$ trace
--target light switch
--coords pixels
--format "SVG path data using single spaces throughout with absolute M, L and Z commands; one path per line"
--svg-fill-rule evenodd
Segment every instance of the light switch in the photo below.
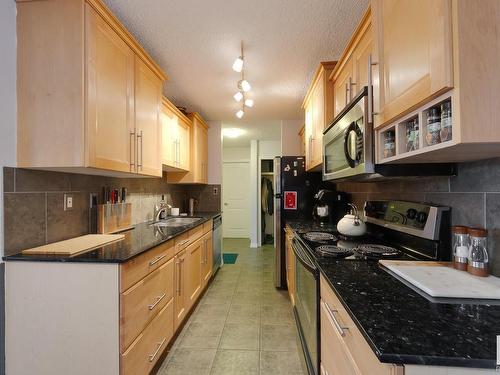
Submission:
M 73 195 L 71 194 L 64 194 L 64 211 L 71 210 L 73 209 Z

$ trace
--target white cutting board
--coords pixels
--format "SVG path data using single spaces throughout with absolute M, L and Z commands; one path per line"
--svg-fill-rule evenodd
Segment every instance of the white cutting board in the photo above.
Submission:
M 382 265 L 390 270 L 397 275 L 426 293 L 433 297 L 463 298 L 486 299 L 500 299 L 500 278 L 492 276 L 484 277 L 474 276 L 464 271 L 457 270 L 444 263 L 428 262 L 380 261 Z
M 71 256 L 103 246 L 112 242 L 118 241 L 124 238 L 123 234 L 110 235 L 108 234 L 90 234 L 70 239 L 24 250 L 21 253 L 26 254 L 37 255 L 41 254 L 62 255 Z

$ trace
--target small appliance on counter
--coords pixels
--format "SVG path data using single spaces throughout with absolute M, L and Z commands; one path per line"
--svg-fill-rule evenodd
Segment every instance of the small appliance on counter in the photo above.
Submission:
M 321 224 L 328 223 L 336 224 L 348 210 L 347 194 L 343 192 L 338 192 L 330 190 L 320 189 L 314 196 L 315 204 L 313 208 L 313 217 L 318 220 Z
M 349 203 L 347 204 L 352 208 L 351 212 L 346 215 L 338 221 L 337 225 L 337 229 L 339 233 L 345 235 L 345 236 L 356 237 L 364 235 L 366 232 L 366 225 L 362 219 L 359 216 L 357 207 L 353 204 Z

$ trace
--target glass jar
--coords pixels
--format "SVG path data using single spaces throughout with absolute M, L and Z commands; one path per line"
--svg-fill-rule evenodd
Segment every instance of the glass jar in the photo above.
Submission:
M 452 118 L 451 105 L 451 101 L 447 101 L 441 104 L 441 123 L 440 138 L 441 142 L 448 141 L 452 139 Z
M 395 154 L 395 133 L 393 130 L 389 130 L 384 133 L 384 150 L 383 154 L 384 158 L 388 158 L 394 156 Z
M 452 226 L 452 234 L 453 264 L 454 268 L 465 271 L 467 270 L 468 259 L 469 245 L 469 240 L 468 227 L 462 226 Z
M 418 119 L 412 119 L 407 122 L 406 127 L 406 151 L 408 152 L 419 149 L 418 148 L 419 142 L 418 136 L 419 138 L 419 132 Z
M 439 107 L 433 107 L 428 110 L 427 125 L 427 131 L 426 140 L 428 146 L 434 145 L 440 143 L 441 118 L 440 109 Z
M 487 249 L 487 230 L 482 228 L 469 228 L 468 233 L 470 237 L 470 240 L 468 256 L 468 264 L 467 271 L 473 275 L 485 277 L 489 275 L 489 259 Z

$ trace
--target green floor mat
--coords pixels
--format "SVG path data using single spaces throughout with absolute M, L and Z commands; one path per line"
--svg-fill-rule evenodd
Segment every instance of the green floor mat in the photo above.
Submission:
M 235 264 L 238 256 L 238 254 L 234 253 L 223 253 L 223 264 Z

